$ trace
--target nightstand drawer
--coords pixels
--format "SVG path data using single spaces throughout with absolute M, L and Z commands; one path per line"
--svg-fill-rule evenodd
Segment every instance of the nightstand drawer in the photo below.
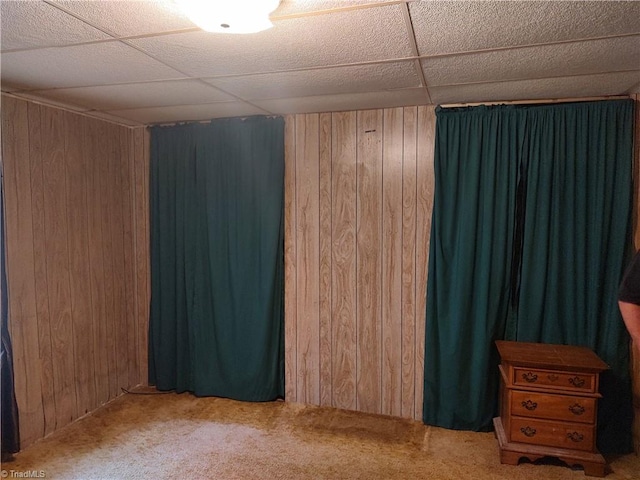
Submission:
M 581 424 L 573 424 L 566 422 L 557 422 L 537 420 L 517 417 L 512 417 L 510 425 L 510 441 L 515 442 L 550 446 L 577 450 L 592 451 L 594 447 L 594 433 L 595 427 L 591 425 Z
M 595 375 L 591 374 L 560 372 L 556 371 L 518 368 L 513 369 L 514 375 L 513 380 L 513 384 L 518 386 L 548 388 L 562 390 L 568 393 L 571 391 L 595 393 L 597 384 Z
M 511 393 L 511 415 L 522 416 L 594 424 L 596 417 L 596 399 L 592 398 L 576 397 L 567 395 L 549 394 L 530 392 L 513 390 Z

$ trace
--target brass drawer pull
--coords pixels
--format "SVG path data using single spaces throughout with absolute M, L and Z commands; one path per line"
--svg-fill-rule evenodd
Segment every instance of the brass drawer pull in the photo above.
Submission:
M 567 433 L 567 438 L 568 438 L 574 442 L 579 443 L 577 442 L 582 442 L 585 436 L 577 432 L 573 432 L 571 433 Z
M 529 437 L 533 437 L 536 433 L 536 429 L 535 429 L 528 426 L 527 427 L 523 427 L 519 430 L 526 436 Z
M 585 407 L 584 407 L 577 403 L 576 403 L 573 405 L 569 406 L 569 409 L 573 414 L 578 415 L 582 415 L 585 411 Z
M 521 404 L 523 407 L 530 411 L 532 411 L 536 409 L 537 407 L 537 403 L 530 400 L 526 400 L 528 401 L 522 401 Z
M 549 374 L 547 377 L 549 381 L 554 382 L 555 382 L 560 378 L 557 375 L 553 374 Z
M 533 383 L 537 381 L 538 377 L 537 374 L 533 374 L 532 372 L 528 372 L 528 373 L 525 374 L 525 373 L 522 374 L 522 378 L 527 382 L 529 383 Z
M 569 383 L 576 387 L 577 388 L 581 388 L 585 383 L 585 379 L 584 379 L 577 376 L 574 377 L 569 379 Z

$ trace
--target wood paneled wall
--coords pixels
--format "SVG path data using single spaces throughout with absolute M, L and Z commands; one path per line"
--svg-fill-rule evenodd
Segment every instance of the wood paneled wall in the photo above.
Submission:
M 422 107 L 287 116 L 285 138 L 285 367 L 287 400 L 421 419 L 426 279 L 433 190 L 433 154 L 435 119 L 433 107 Z M 148 133 L 142 128 L 131 129 L 5 96 L 2 100 L 2 150 L 5 187 L 10 320 L 23 447 L 117 396 L 121 388 L 147 382 L 147 343 L 149 295 L 148 232 Z M 635 356 L 633 366 L 636 418 L 636 451 L 640 453 L 640 359 Z M 636 173 L 640 164 L 640 96 L 636 96 Z M 636 246 L 640 248 L 640 212 L 636 226 Z
M 2 153 L 6 206 L 7 266 L 9 297 L 9 325 L 13 345 L 15 385 L 20 418 L 22 448 L 121 394 L 121 388 L 147 382 L 147 315 L 149 301 L 148 260 L 147 142 L 143 128 L 131 129 L 3 95 L 2 100 Z
M 285 366 L 286 400 L 418 419 L 422 418 L 424 338 L 427 265 L 432 201 L 434 188 L 433 159 L 435 116 L 433 107 L 415 107 L 286 116 L 285 147 Z

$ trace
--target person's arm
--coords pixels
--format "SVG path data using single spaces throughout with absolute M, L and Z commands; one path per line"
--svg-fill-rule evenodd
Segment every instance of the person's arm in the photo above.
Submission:
M 637 353 L 640 354 L 640 305 L 619 301 L 619 306 L 622 317 L 628 331 L 633 341 Z

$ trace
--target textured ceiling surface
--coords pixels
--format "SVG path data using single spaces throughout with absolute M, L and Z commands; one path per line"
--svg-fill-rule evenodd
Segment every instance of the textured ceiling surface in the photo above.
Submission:
M 128 125 L 211 119 L 218 117 L 349 110 L 423 104 L 468 103 L 623 95 L 640 92 L 640 1 L 528 1 L 348 0 L 284 0 L 272 15 L 273 29 L 243 36 L 203 32 L 181 13 L 172 0 L 0 0 L 0 62 L 2 91 Z

